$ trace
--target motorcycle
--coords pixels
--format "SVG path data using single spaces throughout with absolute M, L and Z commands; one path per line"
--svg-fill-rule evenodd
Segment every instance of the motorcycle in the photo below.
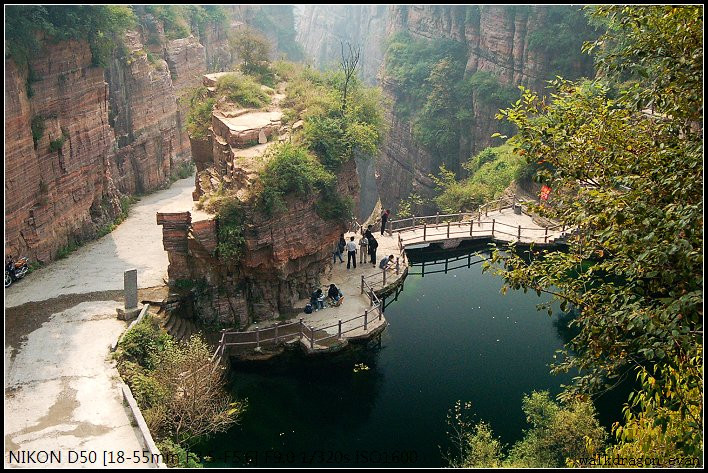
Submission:
M 23 278 L 27 274 L 29 270 L 28 261 L 28 257 L 22 257 L 12 264 L 12 269 L 6 266 L 5 273 L 5 288 L 9 287 L 12 283 Z

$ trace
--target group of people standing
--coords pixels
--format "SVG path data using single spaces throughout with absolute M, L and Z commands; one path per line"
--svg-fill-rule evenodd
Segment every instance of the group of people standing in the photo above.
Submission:
M 358 241 L 358 250 L 360 255 L 360 259 L 359 263 L 363 265 L 368 257 L 371 264 L 376 267 L 376 252 L 378 247 L 378 243 L 371 230 L 373 225 L 368 225 L 366 230 Z M 333 264 L 339 257 L 340 263 L 344 262 L 342 256 L 345 250 L 347 253 L 347 269 L 356 268 L 357 264 L 356 258 L 357 248 L 357 244 L 353 235 L 347 243 L 344 234 L 340 234 L 340 238 L 335 244 L 333 252 Z M 381 235 L 383 236 L 390 213 L 387 208 L 381 215 Z

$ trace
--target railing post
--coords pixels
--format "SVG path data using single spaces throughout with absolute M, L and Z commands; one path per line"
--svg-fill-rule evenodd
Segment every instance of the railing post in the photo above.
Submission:
M 450 223 L 448 220 L 447 225 L 447 237 L 449 240 L 450 234 Z
M 489 207 L 485 206 L 485 217 L 489 216 L 488 215 L 488 208 Z
M 378 320 L 381 321 L 382 319 L 382 313 L 381 306 L 379 306 L 378 309 Z
M 382 269 L 383 281 L 383 287 L 387 286 L 386 285 L 386 269 Z
M 388 225 L 387 232 L 390 237 L 392 234 L 392 222 L 390 221 L 387 222 Z
M 547 243 L 548 233 L 548 226 L 545 227 L 544 243 Z
M 338 339 L 341 339 L 342 337 L 342 322 L 340 318 L 338 321 Z
M 565 226 L 566 228 L 565 222 L 562 227 L 562 233 L 565 232 Z
M 365 293 L 364 292 L 364 275 L 361 275 L 361 294 Z
M 278 341 L 278 326 L 276 323 L 275 328 L 275 342 L 277 345 Z
M 520 242 L 521 236 L 521 225 L 518 225 L 518 239 Z
M 314 349 L 314 345 L 315 337 L 314 327 L 310 326 L 311 335 L 310 342 L 310 348 L 313 349 Z
M 365 310 L 364 317 L 364 330 L 367 331 L 368 329 L 368 310 Z
M 397 257 L 396 260 L 396 274 L 398 275 L 400 271 L 399 261 L 399 257 Z
M 435 219 L 436 229 L 439 222 L 439 212 L 436 212 L 436 221 Z
M 302 340 L 303 334 L 303 318 L 300 318 L 299 321 L 299 339 Z
M 473 217 L 470 221 L 470 237 L 472 237 L 473 233 L 473 226 L 474 222 L 473 221 Z
M 257 348 L 259 347 L 260 343 L 260 336 L 259 327 L 256 326 L 256 342 Z
M 415 220 L 416 218 L 414 214 L 412 217 L 412 228 L 415 229 Z
M 494 237 L 495 221 L 495 219 L 493 219 L 492 224 L 492 237 Z
M 423 225 L 423 233 L 424 241 L 426 241 L 427 226 L 425 222 Z

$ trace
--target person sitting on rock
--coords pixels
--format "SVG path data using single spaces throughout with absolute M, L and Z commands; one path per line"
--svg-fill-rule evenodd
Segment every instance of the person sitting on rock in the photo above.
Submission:
M 331 299 L 334 306 L 339 306 L 342 302 L 344 297 L 341 292 L 337 287 L 335 284 L 330 284 L 330 286 L 328 292 L 328 297 Z
M 382 259 L 379 264 L 379 268 L 383 270 L 392 268 L 394 256 L 393 255 L 389 255 L 389 256 Z

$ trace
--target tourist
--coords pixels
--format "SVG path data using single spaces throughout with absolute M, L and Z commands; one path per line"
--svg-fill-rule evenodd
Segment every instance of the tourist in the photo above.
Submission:
M 390 214 L 390 211 L 391 210 L 387 209 L 382 212 L 381 217 L 381 234 L 383 237 L 387 222 Z
M 376 252 L 378 245 L 378 243 L 376 239 L 375 239 L 372 234 L 369 238 L 369 240 L 368 249 L 370 257 L 370 261 L 375 268 L 376 265 Z
M 365 231 L 364 235 L 367 239 L 370 242 L 373 237 L 372 231 L 372 225 L 368 225 L 367 228 L 366 233 Z
M 318 289 L 314 291 L 311 295 L 310 303 L 315 311 L 319 309 L 324 309 L 324 297 L 322 289 L 318 287 Z
M 341 262 L 339 263 L 343 263 L 342 254 L 344 250 L 346 243 L 346 242 L 344 238 L 344 234 L 340 234 L 340 238 L 338 242 L 335 242 L 334 248 L 333 251 L 333 265 L 336 261 L 337 256 Z
M 392 267 L 393 263 L 394 256 L 393 255 L 389 255 L 388 257 L 382 259 L 379 264 L 379 268 L 383 270 L 388 269 Z
M 335 284 L 330 284 L 330 286 L 328 292 L 328 297 L 332 300 L 332 304 L 335 306 L 339 306 L 343 300 L 343 296 L 341 292 L 337 287 Z
M 350 269 L 350 264 L 353 260 L 353 266 L 355 270 L 356 266 L 356 259 L 357 245 L 355 241 L 354 242 L 355 237 L 351 235 L 350 241 L 346 243 L 346 246 L 348 253 L 347 269 Z
M 363 264 L 367 261 L 365 261 L 368 254 L 368 240 L 366 236 L 364 235 L 363 234 L 359 241 L 360 249 L 360 264 Z

